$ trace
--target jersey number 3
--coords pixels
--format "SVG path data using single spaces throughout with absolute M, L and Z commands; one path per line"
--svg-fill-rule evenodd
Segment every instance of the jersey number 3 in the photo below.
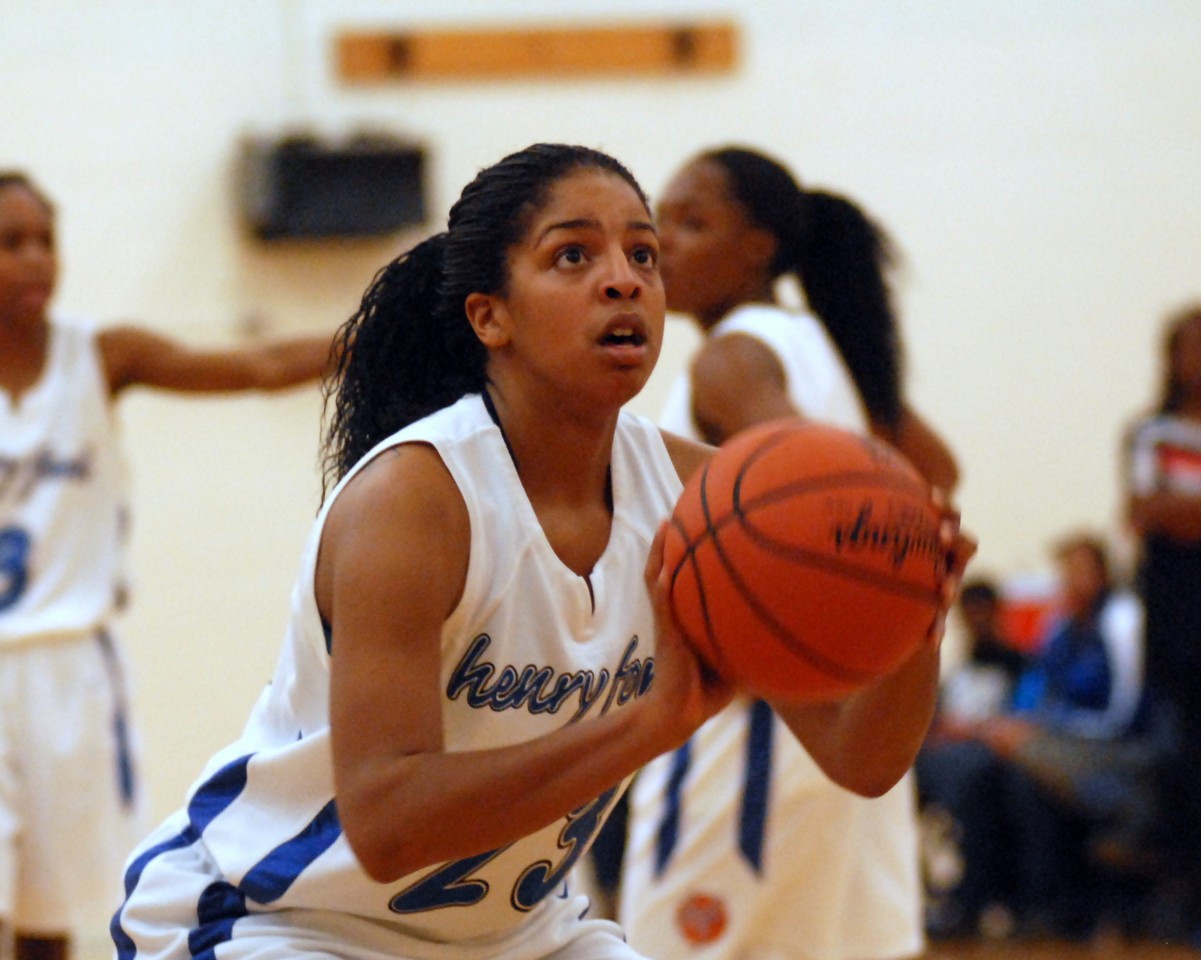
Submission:
M 519 876 L 511 893 L 511 904 L 517 910 L 526 912 L 561 885 L 573 866 L 588 847 L 603 823 L 602 815 L 617 791 L 616 786 L 569 815 L 559 837 L 559 846 L 566 852 L 556 865 L 545 860 L 529 865 Z M 489 892 L 489 882 L 471 875 L 505 851 L 507 846 L 486 853 L 450 863 L 421 879 L 394 897 L 388 906 L 395 913 L 408 914 L 448 907 L 464 907 L 480 903 Z
M 24 530 L 14 526 L 0 529 L 0 611 L 3 611 L 16 603 L 24 591 L 28 577 L 28 561 L 30 549 L 30 538 Z

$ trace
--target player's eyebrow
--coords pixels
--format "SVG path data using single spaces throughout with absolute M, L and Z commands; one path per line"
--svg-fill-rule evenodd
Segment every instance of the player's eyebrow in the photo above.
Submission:
M 557 230 L 588 229 L 600 229 L 601 225 L 599 221 L 589 218 L 575 219 L 552 223 L 546 226 L 536 239 L 535 245 L 542 242 L 548 235 Z M 643 220 L 632 220 L 627 222 L 627 230 L 636 231 L 648 231 L 652 233 L 657 233 L 655 226 L 652 222 Z

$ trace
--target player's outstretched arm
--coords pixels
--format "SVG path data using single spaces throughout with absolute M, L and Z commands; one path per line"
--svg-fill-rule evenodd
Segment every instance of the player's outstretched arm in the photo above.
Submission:
M 215 349 L 191 347 L 172 338 L 138 327 L 120 326 L 100 332 L 99 340 L 111 396 L 131 386 L 141 385 L 182 392 L 229 392 L 249 390 L 277 390 L 314 381 L 334 366 L 331 335 L 305 336 L 275 340 L 248 346 Z

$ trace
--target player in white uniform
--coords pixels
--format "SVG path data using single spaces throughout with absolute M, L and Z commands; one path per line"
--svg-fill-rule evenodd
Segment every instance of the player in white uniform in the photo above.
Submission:
M 133 852 L 126 873 L 127 900 L 112 921 L 119 960 L 275 957 L 301 953 L 354 958 L 624 960 L 637 956 L 611 921 L 584 919 L 587 903 L 568 888 L 568 872 L 592 841 L 628 778 L 647 760 L 679 745 L 732 695 L 725 683 L 705 673 L 670 622 L 661 581 L 663 523 L 687 475 L 709 456 L 709 448 L 672 437 L 621 409 L 649 378 L 662 340 L 665 301 L 657 267 L 658 241 L 644 197 L 629 172 L 610 157 L 587 148 L 538 143 L 482 171 L 455 202 L 446 232 L 426 240 L 381 271 L 339 338 L 344 347 L 327 439 L 327 477 L 335 482 L 305 550 L 284 651 L 240 741 L 213 759 L 180 811 Z M 919 745 L 936 687 L 938 651 L 932 642 L 881 686 L 830 707 L 780 703 L 776 708 L 844 784 L 875 793 L 899 778 Z M 971 547 L 948 532 L 948 547 L 963 560 Z
M 120 645 L 111 623 L 125 589 L 121 579 L 127 490 L 110 401 L 120 390 L 140 382 L 170 389 L 209 390 L 280 386 L 317 377 L 329 354 L 329 338 L 264 350 L 195 352 L 136 328 L 94 329 L 91 324 L 48 315 L 57 273 L 52 207 L 24 175 L 0 172 L 0 941 L 15 935 L 17 956 L 49 960 L 66 955 L 71 928 L 99 905 L 119 902 L 117 871 L 140 833 L 136 752 Z
M 867 800 L 833 784 L 793 738 L 780 735 L 778 722 L 763 704 L 741 697 L 701 729 L 681 751 L 653 762 L 639 775 L 631 792 L 630 827 L 618 914 L 633 945 L 650 955 L 709 960 L 871 960 L 916 955 L 924 944 L 914 789 L 911 775 L 880 799 Z M 847 200 L 801 192 L 787 172 L 768 158 L 742 149 L 711 152 L 684 167 L 666 188 L 659 210 L 668 306 L 697 318 L 707 337 L 691 371 L 674 384 L 660 425 L 682 435 L 718 442 L 759 421 L 798 414 L 862 433 L 873 429 L 896 443 L 899 431 L 884 428 L 904 421 L 908 436 L 937 451 L 940 444 L 897 400 L 894 328 L 882 272 L 884 237 Z M 785 272 L 795 272 L 805 293 L 825 311 L 822 318 L 776 306 L 773 283 Z M 864 363 L 863 347 L 879 353 L 869 390 L 858 389 L 845 357 Z M 829 329 L 858 334 L 858 342 L 841 351 Z M 931 471 L 954 480 L 954 463 L 944 454 Z M 864 405 L 865 393 L 877 403 L 876 417 Z M 821 247 L 817 262 L 803 251 Z

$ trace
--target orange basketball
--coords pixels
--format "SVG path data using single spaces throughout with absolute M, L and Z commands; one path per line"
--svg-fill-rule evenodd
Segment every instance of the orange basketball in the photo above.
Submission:
M 885 443 L 829 426 L 794 419 L 761 424 L 735 436 L 690 480 L 674 510 L 664 545 L 670 604 L 688 640 L 710 666 L 754 696 L 825 700 L 850 693 L 899 666 L 922 642 L 934 620 L 947 561 L 939 536 L 939 513 L 925 481 L 901 454 Z

